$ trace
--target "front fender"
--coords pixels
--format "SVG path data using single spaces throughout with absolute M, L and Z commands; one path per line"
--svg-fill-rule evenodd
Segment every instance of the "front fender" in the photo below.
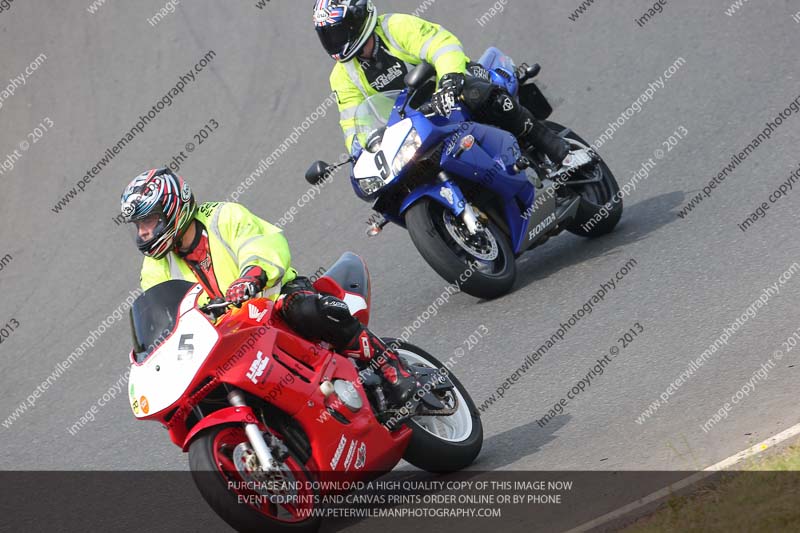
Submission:
M 200 432 L 213 426 L 231 423 L 257 423 L 261 426 L 250 407 L 246 406 L 242 407 L 235 407 L 231 406 L 214 412 L 200 420 L 189 432 L 182 445 L 182 450 L 186 453 L 193 438 Z
M 466 203 L 465 197 L 456 184 L 450 181 L 429 184 L 418 187 L 412 191 L 404 200 L 401 205 L 399 211 L 401 215 L 413 204 L 421 198 L 426 196 L 432 199 L 451 211 L 455 216 L 459 216 L 464 210 Z

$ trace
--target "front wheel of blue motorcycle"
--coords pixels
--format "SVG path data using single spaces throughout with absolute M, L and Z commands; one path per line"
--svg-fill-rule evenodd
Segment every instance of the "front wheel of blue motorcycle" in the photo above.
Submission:
M 470 233 L 461 218 L 452 215 L 449 209 L 429 198 L 422 198 L 408 209 L 405 215 L 406 225 L 413 243 L 427 263 L 442 277 L 450 283 L 457 284 L 463 292 L 479 298 L 492 299 L 508 293 L 513 286 L 516 276 L 515 258 L 507 238 L 491 220 L 482 225 L 476 233 Z

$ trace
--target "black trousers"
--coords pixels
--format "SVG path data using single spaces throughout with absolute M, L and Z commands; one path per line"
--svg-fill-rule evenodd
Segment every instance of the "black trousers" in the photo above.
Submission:
M 285 296 L 279 311 L 284 319 L 290 327 L 307 340 L 329 342 L 337 349 L 344 349 L 357 337 L 364 328 L 362 324 L 351 314 L 346 303 L 334 296 L 321 294 L 315 290 L 308 278 L 299 276 L 292 281 L 283 286 L 281 292 Z
M 541 150 L 555 163 L 560 163 L 569 151 L 569 145 L 542 122 L 535 118 L 529 110 L 518 103 L 505 89 L 490 82 L 489 73 L 484 67 L 476 63 L 469 63 L 467 70 L 467 74 L 462 93 L 464 103 L 477 121 L 503 129 L 513 134 L 521 144 L 523 151 L 532 146 Z

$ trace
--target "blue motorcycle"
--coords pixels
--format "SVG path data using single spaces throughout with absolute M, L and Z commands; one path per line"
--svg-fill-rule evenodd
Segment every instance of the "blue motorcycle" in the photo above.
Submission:
M 306 173 L 306 180 L 315 185 L 326 178 L 339 166 L 352 163 L 351 183 L 356 194 L 370 203 L 383 219 L 372 224 L 367 233 L 375 236 L 389 221 L 406 228 L 417 250 L 434 270 L 450 283 L 458 282 L 462 291 L 480 298 L 495 298 L 510 291 L 516 278 L 515 258 L 564 230 L 589 238 L 611 232 L 623 214 L 618 185 L 610 169 L 593 150 L 591 161 L 569 173 L 559 173 L 558 165 L 534 148 L 523 154 L 515 137 L 504 130 L 472 121 L 465 106 L 456 106 L 448 118 L 435 114 L 428 102 L 435 89 L 435 72 L 432 66 L 423 62 L 405 76 L 406 89 L 381 93 L 366 99 L 356 110 L 357 132 L 349 160 L 335 166 L 317 160 Z M 512 96 L 575 148 L 589 148 L 588 143 L 568 128 L 546 120 L 553 109 L 532 80 L 539 72 L 539 66 L 516 68 L 511 59 L 496 48 L 489 48 L 478 61 L 489 71 L 492 82 L 506 88 Z

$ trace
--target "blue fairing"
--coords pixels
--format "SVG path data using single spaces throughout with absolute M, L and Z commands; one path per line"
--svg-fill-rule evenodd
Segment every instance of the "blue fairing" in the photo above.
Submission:
M 521 215 L 534 203 L 535 189 L 524 172 L 519 172 L 513 167 L 522 153 L 514 136 L 506 131 L 490 126 L 473 122 L 467 109 L 455 108 L 449 117 L 427 116 L 409 107 L 405 109 L 405 118 L 399 114 L 408 95 L 404 90 L 397 97 L 386 127 L 391 127 L 406 118 L 410 119 L 422 142 L 416 151 L 417 157 L 441 148 L 440 166 L 443 171 L 435 180 L 415 186 L 395 204 L 396 211 L 390 213 L 382 212 L 383 216 L 393 222 L 403 225 L 402 216 L 408 208 L 423 197 L 431 198 L 458 216 L 464 211 L 466 199 L 455 178 L 471 181 L 492 192 L 503 201 L 502 213 L 514 253 L 519 253 L 526 243 L 529 221 Z M 515 94 L 517 89 L 517 80 L 511 60 L 495 48 L 489 48 L 479 62 L 492 72 L 493 79 Z M 359 189 L 355 177 L 351 175 L 354 191 L 364 200 L 379 199 L 384 195 L 388 198 L 403 191 L 415 165 L 407 165 L 397 174 L 385 179 L 386 185 L 368 197 Z M 465 142 L 466 149 L 461 149 L 462 140 L 469 135 L 475 140 Z M 354 144 L 353 154 L 357 156 L 362 152 L 360 145 Z M 509 76 L 497 73 L 501 70 Z
M 410 206 L 422 197 L 428 197 L 441 204 L 452 212 L 456 216 L 460 215 L 464 208 L 466 201 L 459 187 L 451 181 L 440 183 L 423 185 L 413 190 L 403 201 L 400 208 L 400 213 L 404 213 Z
M 449 173 L 473 181 L 494 192 L 504 200 L 505 218 L 510 231 L 510 240 L 515 252 L 520 250 L 525 240 L 528 223 L 521 215 L 523 210 L 519 206 L 531 206 L 535 197 L 535 190 L 524 172 L 518 173 L 512 168 L 520 155 L 518 143 L 511 134 L 497 128 L 475 123 L 465 123 L 463 128 L 459 130 L 455 139 L 446 145 L 455 147 L 442 153 L 441 167 Z M 457 148 L 461 138 L 471 134 L 475 139 L 475 146 L 456 157 Z
M 518 80 L 515 74 L 515 68 L 512 59 L 495 47 L 490 47 L 484 53 L 477 62 L 489 71 L 490 76 L 492 83 L 505 87 L 511 95 L 516 95 L 518 90 Z M 505 76 L 499 73 L 502 71 Z

